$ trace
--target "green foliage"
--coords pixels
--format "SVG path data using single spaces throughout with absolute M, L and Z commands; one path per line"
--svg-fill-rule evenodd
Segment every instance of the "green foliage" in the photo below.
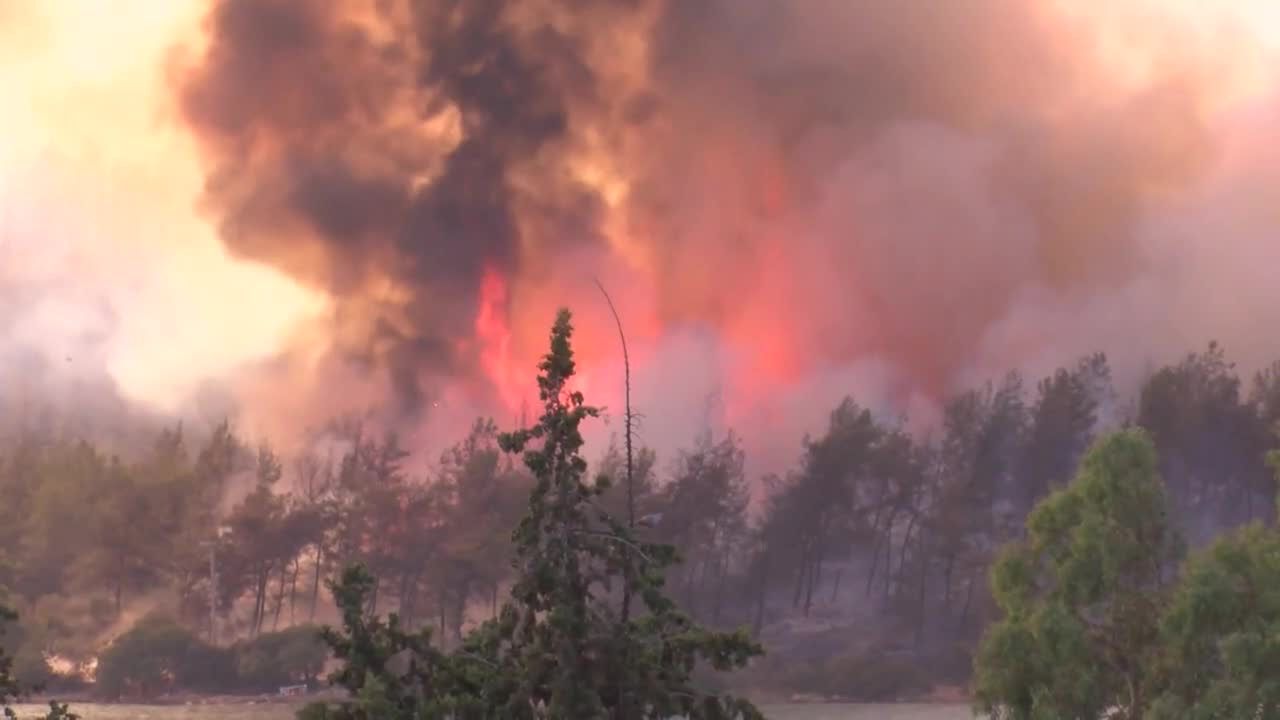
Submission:
M 271 692 L 282 686 L 316 682 L 330 654 L 317 626 L 302 625 L 240 641 L 227 648 L 212 646 L 166 615 L 152 614 L 145 617 L 109 645 L 99 658 L 95 691 L 107 698 L 150 699 L 167 692 L 182 690 L 200 692 Z
M 1005 617 L 986 631 L 975 664 L 975 695 L 978 709 L 999 718 L 1018 720 L 1058 717 L 1101 719 L 1106 708 L 1119 707 L 1124 718 L 1139 719 L 1151 701 L 1152 678 L 1151 665 L 1159 638 L 1157 625 L 1166 595 L 1164 574 L 1180 548 L 1169 525 L 1153 446 L 1144 432 L 1130 429 L 1101 439 L 1090 449 L 1074 482 L 1038 504 L 1027 522 L 1028 538 L 1008 546 L 992 570 L 992 589 Z
M 0 712 L 6 718 L 17 718 L 16 712 L 9 706 L 27 693 L 40 688 L 25 685 L 19 681 L 15 668 L 14 659 L 9 656 L 2 643 L 0 646 Z M 41 720 L 79 720 L 80 716 L 70 712 L 67 705 L 50 700 L 48 711 Z M 3 640 L 6 629 L 17 620 L 17 614 L 4 604 L 0 603 L 0 640 Z
M 758 717 L 758 712 L 746 701 L 702 692 L 692 683 L 691 673 L 700 660 L 720 671 L 740 667 L 762 650 L 743 633 L 715 633 L 698 626 L 663 593 L 665 571 L 677 558 L 673 547 L 642 541 L 634 530 L 598 507 L 595 501 L 609 486 L 606 478 L 591 484 L 584 480 L 586 465 L 579 454 L 582 444 L 579 424 L 599 413 L 567 385 L 576 370 L 570 345 L 572 328 L 568 311 L 561 312 L 552 330 L 550 351 L 540 366 L 539 389 L 545 410 L 537 426 L 501 437 L 502 447 L 509 452 L 523 452 L 524 462 L 536 478 L 528 513 L 515 532 L 518 578 L 502 617 L 488 629 L 495 637 L 479 647 L 520 683 L 499 693 L 491 706 L 519 717 L 608 717 L 631 718 L 684 715 L 691 718 Z M 620 619 L 606 591 L 611 582 L 621 583 L 643 603 L 644 611 L 633 618 Z
M 234 656 L 237 675 L 236 688 L 240 690 L 273 691 L 282 686 L 298 684 L 314 684 L 321 674 L 330 654 L 318 626 L 300 625 L 276 632 L 266 633 L 234 645 L 230 650 Z
M 1129 430 L 1104 439 L 1091 450 L 1075 482 L 1038 505 L 1028 521 L 1028 540 L 1009 546 L 993 570 L 992 585 L 1005 617 L 985 635 L 975 666 L 977 708 L 1000 718 L 1018 719 L 1115 717 L 1152 720 L 1229 720 L 1280 715 L 1280 684 L 1274 670 L 1280 666 L 1280 531 L 1256 523 L 1237 530 L 1191 558 L 1175 586 L 1166 585 L 1163 574 L 1178 551 L 1166 521 L 1163 491 L 1157 480 L 1155 453 L 1145 433 Z M 1105 715 L 1109 708 L 1119 708 L 1119 715 Z
M 13 659 L 5 651 L 2 645 L 0 645 L 0 707 L 7 707 L 8 703 L 18 698 L 21 693 L 21 687 L 13 673 Z M 0 639 L 2 639 L 6 627 L 17 620 L 17 614 L 4 605 L 0 605 Z
M 1152 720 L 1224 720 L 1243 717 L 1271 717 L 1280 715 L 1280 682 L 1274 669 L 1280 666 L 1280 529 L 1254 523 L 1218 540 L 1191 560 L 1161 625 L 1164 648 L 1160 666 L 1162 685 L 1151 714 Z M 1269 451 L 1266 461 L 1280 479 L 1280 451 Z
M 132 628 L 114 640 L 100 655 L 97 670 L 96 691 L 108 699 L 122 698 L 149 699 L 179 688 L 200 691 L 218 691 L 234 685 L 236 676 L 234 657 L 230 651 L 210 646 L 202 641 L 187 629 L 164 615 L 152 614 L 143 618 Z
M 345 664 L 334 678 L 353 698 L 337 708 L 310 707 L 302 716 L 314 718 L 413 720 L 429 718 L 617 718 L 625 720 L 682 715 L 691 719 L 760 718 L 758 711 L 747 701 L 698 688 L 693 675 L 700 662 L 720 671 L 741 667 L 762 650 L 743 633 L 716 633 L 698 626 L 663 593 L 664 572 L 677 559 L 673 547 L 642 540 L 629 524 L 614 518 L 597 502 L 610 484 L 606 477 L 588 483 L 579 426 L 599 413 L 568 385 L 574 373 L 569 312 L 561 311 L 551 333 L 551 349 L 541 364 L 538 385 L 545 410 L 536 426 L 499 437 L 502 450 L 520 454 L 535 479 L 527 512 L 514 531 L 516 579 L 510 598 L 496 617 L 468 635 L 463 645 L 447 656 L 430 647 L 428 634 L 404 632 L 394 614 L 385 622 L 365 616 L 365 601 L 378 583 L 361 568 L 349 569 L 333 590 L 343 614 L 344 632 L 326 634 L 336 656 Z M 621 584 L 644 605 L 642 611 L 623 618 L 610 590 Z
M 1280 362 L 1269 366 L 1245 386 L 1219 345 L 1154 371 L 1131 407 L 1116 402 L 1105 357 L 1093 355 L 1029 384 L 1016 374 L 946 399 L 940 433 L 922 437 L 848 399 L 838 405 L 823 433 L 802 443 L 799 465 L 762 485 L 743 475 L 743 450 L 728 431 L 663 461 L 642 448 L 613 448 L 594 469 L 620 489 L 580 476 L 582 512 L 572 546 L 605 620 L 627 627 L 651 613 L 633 590 L 652 571 L 690 619 L 723 629 L 747 623 L 780 639 L 773 657 L 806 658 L 791 631 L 796 615 L 858 628 L 868 646 L 906 636 L 932 682 L 959 683 L 984 627 L 1003 613 L 987 582 L 1000 546 L 1020 534 L 1031 506 L 1070 479 L 1086 446 L 1100 430 L 1130 421 L 1152 434 L 1174 524 L 1198 548 L 1229 529 L 1273 514 L 1276 484 L 1261 461 L 1280 419 Z M 215 680 L 188 678 L 202 688 L 261 689 L 285 676 L 306 677 L 252 641 L 327 612 L 321 590 L 345 567 L 357 561 L 379 580 L 365 598 L 367 616 L 394 609 L 404 629 L 430 624 L 440 650 L 463 647 L 465 630 L 484 616 L 501 622 L 499 603 L 519 577 L 508 532 L 523 515 L 534 477 L 514 456 L 502 453 L 495 425 L 484 419 L 424 477 L 411 472 L 406 450 L 393 435 L 373 437 L 351 420 L 311 429 L 300 458 L 249 447 L 226 422 L 196 435 L 179 426 L 140 433 L 130 417 L 111 417 L 109 434 L 35 411 L 5 417 L 0 459 L 0 579 L 23 614 L 22 637 L 7 636 L 13 674 L 25 685 L 47 679 L 59 691 L 72 678 L 51 678 L 44 658 L 53 655 L 86 665 L 139 601 L 175 598 L 174 620 L 200 637 L 223 645 L 242 636 Z M 683 562 L 663 572 L 664 550 L 640 550 L 665 543 L 675 546 Z M 758 516 L 746 513 L 747 487 L 765 487 Z M 497 621 L 492 641 L 505 648 L 505 626 Z M 827 646 L 821 652 L 836 658 L 856 648 Z M 561 392 L 567 416 L 576 412 L 570 392 Z M 558 370 L 543 375 L 552 383 L 573 379 Z M 529 435 L 530 446 L 542 453 L 546 437 Z
M 1221 539 L 1193 558 L 1161 624 L 1164 654 L 1161 659 L 1162 691 L 1151 712 L 1152 720 L 1227 720 L 1235 718 L 1280 716 L 1280 635 L 1280 532 L 1254 524 Z
M 45 657 L 42 649 L 38 643 L 28 641 L 21 644 L 13 657 L 13 675 L 22 686 L 45 688 L 56 678 Z
M 385 621 L 367 614 L 366 608 L 377 581 L 362 565 L 354 565 L 345 569 L 340 578 L 330 586 L 342 616 L 343 630 L 323 629 L 322 636 L 341 665 L 329 678 L 331 683 L 346 690 L 352 699 L 334 706 L 319 702 L 308 705 L 297 716 L 303 720 L 481 720 L 486 717 L 476 694 L 478 685 L 464 664 L 445 656 L 432 646 L 430 629 L 408 632 L 394 612 Z

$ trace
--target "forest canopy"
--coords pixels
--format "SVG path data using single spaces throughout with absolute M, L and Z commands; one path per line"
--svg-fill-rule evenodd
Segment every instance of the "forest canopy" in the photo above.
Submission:
M 878 699 L 922 693 L 937 685 L 966 683 L 982 630 L 1003 614 L 986 581 L 1001 546 L 1018 537 L 1033 506 L 1072 478 L 1085 449 L 1102 433 L 1120 427 L 1140 427 L 1151 437 L 1172 527 L 1193 550 L 1250 521 L 1270 521 L 1275 509 L 1275 483 L 1263 457 L 1277 445 L 1274 430 L 1280 415 L 1280 364 L 1242 379 L 1222 347 L 1212 344 L 1156 371 L 1133 393 L 1114 387 L 1106 358 L 1098 354 L 1033 381 L 1014 373 L 951 397 L 938 427 L 913 434 L 906 423 L 887 421 L 851 397 L 835 403 L 824 431 L 798 441 L 796 467 L 777 477 L 747 478 L 743 443 L 734 435 L 707 432 L 670 458 L 639 447 L 633 456 L 635 513 L 651 526 L 652 540 L 673 545 L 684 562 L 672 568 L 666 585 L 684 612 L 715 629 L 748 625 L 771 652 L 737 681 L 767 691 Z M 242 437 L 229 422 L 204 430 L 178 424 L 155 433 L 145 448 L 108 446 L 49 415 L 7 416 L 0 448 L 0 584 L 22 617 L 6 636 L 20 673 L 71 685 L 144 617 L 164 617 L 207 645 L 227 647 L 303 625 L 337 619 L 323 587 L 356 561 L 376 579 L 367 602 L 370 613 L 396 612 L 407 628 L 432 627 L 436 642 L 448 648 L 496 612 L 513 581 L 509 533 L 522 515 L 534 477 L 500 449 L 498 425 L 483 418 L 426 470 L 395 434 L 376 434 L 354 422 L 334 422 L 321 442 L 286 458 L 266 442 Z M 617 444 L 592 462 L 592 473 L 618 476 L 625 455 Z M 599 501 L 618 513 L 616 492 Z

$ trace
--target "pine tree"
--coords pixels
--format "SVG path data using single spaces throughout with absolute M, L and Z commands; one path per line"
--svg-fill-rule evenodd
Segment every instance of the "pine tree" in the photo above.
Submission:
M 580 424 L 599 414 L 570 383 L 575 371 L 570 313 L 565 309 L 557 317 L 538 381 L 544 411 L 535 426 L 500 436 L 502 450 L 519 454 L 536 479 L 526 514 L 514 531 L 516 580 L 511 596 L 497 617 L 471 633 L 460 648 L 445 658 L 396 628 L 395 618 L 372 634 L 360 611 L 361 593 L 369 590 L 357 571 L 334 589 L 341 606 L 356 609 L 345 618 L 346 635 L 332 635 L 329 640 L 348 665 L 338 676 L 357 698 L 336 712 L 312 708 L 309 718 L 466 718 L 643 720 L 681 716 L 694 720 L 754 720 L 763 717 L 749 701 L 700 689 L 694 673 L 701 662 L 718 671 L 739 668 L 763 651 L 745 632 L 719 633 L 702 628 L 680 611 L 664 592 L 664 573 L 677 559 L 673 547 L 643 540 L 624 520 L 612 517 L 597 500 L 611 485 L 606 477 L 588 481 Z M 621 593 L 641 600 L 624 618 L 617 598 Z M 394 670 L 388 660 L 393 652 L 407 659 L 408 670 Z
M 536 479 L 528 513 L 515 533 L 519 577 L 506 621 L 511 624 L 511 657 L 523 677 L 537 680 L 513 695 L 507 709 L 513 712 L 525 705 L 544 708 L 548 717 L 636 719 L 682 715 L 692 718 L 760 717 L 754 707 L 742 700 L 699 691 L 691 677 L 699 659 L 720 671 L 740 667 L 762 650 L 743 633 L 715 633 L 698 626 L 664 594 L 664 571 L 677 560 L 673 547 L 645 541 L 622 518 L 614 518 L 595 501 L 610 486 L 607 477 L 587 483 L 580 424 L 599 412 L 568 386 L 576 368 L 571 347 L 572 327 L 568 311 L 561 311 L 552 330 L 550 351 L 540 366 L 539 389 L 545 411 L 536 426 L 501 437 L 504 450 L 523 453 L 525 463 Z M 624 620 L 612 605 L 610 589 L 616 583 L 642 602 L 642 612 Z

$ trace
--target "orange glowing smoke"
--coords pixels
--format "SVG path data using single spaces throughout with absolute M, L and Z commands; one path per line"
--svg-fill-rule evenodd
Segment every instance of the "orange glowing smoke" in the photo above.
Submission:
M 1149 237 L 1149 221 L 1196 202 L 1240 107 L 1276 92 L 1277 9 L 1274 2 L 992 0 L 975 4 L 853 3 L 842 0 L 638 0 L 634 3 L 230 0 L 0 1 L 0 76 L 17 100 L 0 117 L 0 202 L 40 208 L 30 244 L 62 239 L 73 257 L 62 273 L 111 308 L 109 373 L 134 398 L 173 410 L 205 380 L 240 379 L 240 400 L 258 414 L 280 416 L 272 428 L 322 420 L 341 405 L 374 406 L 422 391 L 423 408 L 513 416 L 535 394 L 532 379 L 556 308 L 574 309 L 581 387 L 615 410 L 621 398 L 621 359 L 613 321 L 592 279 L 600 277 L 624 318 L 640 406 L 663 423 L 680 421 L 711 392 L 722 391 L 728 423 L 747 424 L 795 387 L 808 386 L 819 414 L 850 388 L 839 371 L 874 359 L 892 368 L 886 376 L 936 400 L 971 373 L 1010 367 L 1035 354 L 1070 355 L 1156 325 L 1118 310 L 1136 292 L 1177 300 L 1188 243 Z M 46 308 L 24 317 L 23 337 L 63 339 L 67 313 Z M 1161 332 L 1176 339 L 1222 323 L 1187 311 Z M 0 290 L 42 273 L 0 266 Z M 677 361 L 669 358 L 681 333 L 699 336 Z M 1252 167 L 1238 183 L 1248 191 L 1264 185 Z M 1266 267 L 1275 251 L 1263 249 L 1245 266 Z M 1257 229 L 1237 218 L 1205 226 Z M 1269 142 L 1250 135 L 1240 155 Z

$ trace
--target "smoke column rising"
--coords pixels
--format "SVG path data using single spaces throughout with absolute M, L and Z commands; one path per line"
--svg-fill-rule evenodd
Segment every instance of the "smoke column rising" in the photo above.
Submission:
M 163 97 L 137 100 L 171 108 L 166 127 L 193 144 L 173 156 L 202 172 L 196 214 L 182 218 L 193 239 L 214 230 L 233 260 L 270 268 L 304 287 L 266 291 L 319 299 L 270 316 L 289 320 L 290 332 L 263 333 L 236 362 L 206 369 L 210 377 L 230 377 L 248 422 L 275 433 L 343 411 L 377 409 L 379 421 L 431 437 L 452 433 L 479 409 L 511 420 L 531 398 L 531 373 L 556 306 L 577 310 L 584 388 L 599 401 L 617 405 L 621 370 L 610 319 L 592 280 L 600 277 L 618 302 L 634 349 L 638 407 L 648 418 L 645 440 L 669 449 L 707 426 L 737 426 L 764 467 L 783 463 L 845 392 L 889 413 L 927 415 L 949 391 L 1014 366 L 1038 372 L 1097 348 L 1114 354 L 1122 376 L 1217 337 L 1249 363 L 1280 354 L 1264 329 L 1276 326 L 1276 294 L 1259 269 L 1279 261 L 1273 139 L 1277 33 L 1267 3 L 1039 2 L 1004 0 L 881 3 L 838 0 L 610 0 L 219 0 L 192 5 L 170 37 Z M 147 252 L 186 254 L 199 242 L 176 233 Z M 232 295 L 282 280 L 234 282 Z M 233 324 L 208 336 L 239 336 Z

